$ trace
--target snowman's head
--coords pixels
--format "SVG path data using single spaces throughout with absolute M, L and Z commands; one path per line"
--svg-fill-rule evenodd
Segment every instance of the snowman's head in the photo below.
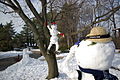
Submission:
M 104 27 L 93 27 L 90 32 L 86 37 L 86 40 L 89 40 L 93 42 L 108 42 L 112 40 L 112 39 Z
M 57 24 L 54 22 L 51 23 L 51 28 L 55 30 L 57 29 Z

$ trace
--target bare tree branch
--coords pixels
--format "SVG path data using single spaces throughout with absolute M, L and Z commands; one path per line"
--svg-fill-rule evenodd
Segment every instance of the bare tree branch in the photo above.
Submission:
M 18 8 L 22 10 L 22 9 L 18 1 L 17 0 L 13 0 L 17 6 Z
M 56 21 L 61 20 L 63 17 L 64 16 L 60 14 L 65 13 L 63 12 L 65 11 L 59 11 L 61 12 L 57 13 L 53 19 Z M 85 0 L 81 2 L 78 7 L 72 8 L 70 8 L 72 9 L 67 12 L 71 12 L 73 9 L 73 12 L 76 8 L 76 10 L 80 8 L 81 8 L 85 1 Z M 68 6 L 69 7 L 73 6 L 74 5 L 79 1 L 77 0 L 76 1 Z M 59 15 L 61 15 L 61 18 L 57 19 Z
M 59 21 L 63 19 L 63 15 L 62 14 L 60 18 L 56 18 L 53 20 L 58 21 Z
M 7 2 L 0 0 L 0 4 L 1 3 L 11 8 L 16 11 L 18 11 L 18 7 L 10 0 L 6 0 Z
M 54 18 L 55 21 L 57 21 L 57 17 L 62 14 L 60 13 L 63 13 L 63 11 L 60 11 L 59 14 L 58 12 Z M 58 20 L 60 20 L 63 18 L 63 14 L 61 17 L 62 18 Z
M 51 4 L 50 2 L 50 7 L 51 15 L 52 15 L 50 20 L 52 21 L 53 19 L 53 9 L 52 5 L 55 0 L 51 2 L 50 0 Z
M 42 19 L 39 14 L 34 7 L 30 0 L 25 0 L 28 6 L 34 15 L 38 20 L 41 25 L 42 23 L 41 24 Z
M 96 18 L 95 21 L 92 22 L 93 25 L 97 23 L 99 23 L 103 21 L 106 21 L 111 18 L 110 18 L 114 13 L 120 9 L 120 6 L 114 8 L 105 14 L 104 14 L 103 15 Z M 96 21 L 97 18 L 101 18 L 105 16 L 107 16 L 106 18 L 103 19 L 100 19 L 100 20 Z M 109 13 L 111 13 L 110 15 Z M 108 16 L 107 15 L 108 15 Z
M 45 15 L 47 12 L 47 0 L 41 0 L 42 6 L 42 12 L 43 22 L 47 22 L 47 15 Z
M 118 6 L 114 8 L 108 12 L 100 16 L 96 17 L 96 19 L 103 17 L 111 13 L 112 14 L 119 10 L 120 8 L 120 6 Z
M 13 6 L 1 0 L 0 0 L 0 4 L 1 3 L 10 7 L 14 7 Z
M 16 11 L 10 11 L 8 12 L 0 10 L 0 12 L 1 12 L 5 14 L 14 13 Z
M 89 24 L 83 27 L 85 27 L 79 30 L 76 32 L 71 33 L 71 35 L 76 35 L 76 34 L 81 33 L 85 30 L 89 28 L 90 26 L 93 26 L 93 25 L 101 22 L 109 20 L 113 14 L 120 9 L 120 6 L 118 6 L 114 8 L 105 14 L 104 14 L 101 16 L 99 18 L 104 17 L 104 16 L 107 16 L 106 18 L 103 19 L 99 19 L 98 21 L 93 21 L 91 24 Z M 66 35 L 69 35 L 69 34 L 66 34 Z M 109 13 L 111 13 L 110 15 Z M 109 14 L 109 15 L 108 14 Z M 108 15 L 108 16 L 107 15 Z M 98 18 L 98 17 L 97 17 Z

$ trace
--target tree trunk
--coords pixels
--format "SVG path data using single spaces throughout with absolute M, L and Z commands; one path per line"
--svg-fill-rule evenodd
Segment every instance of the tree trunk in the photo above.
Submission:
M 48 79 L 48 80 L 52 78 L 58 77 L 59 76 L 57 63 L 55 51 L 55 46 L 53 44 L 50 50 L 50 54 L 47 54 L 45 57 L 46 60 L 48 64 L 48 75 L 46 79 Z
M 118 31 L 118 38 L 120 38 L 120 28 Z
M 70 40 L 69 35 L 65 37 L 67 37 L 67 45 L 69 49 L 70 46 Z
M 115 14 L 113 14 L 112 19 L 113 17 L 113 22 L 112 20 L 114 27 L 114 29 L 116 29 L 116 24 L 115 18 Z M 116 31 L 116 30 L 114 32 L 114 37 L 117 38 Z
M 51 52 L 50 55 L 48 55 L 45 57 L 47 61 L 48 65 L 48 74 L 47 79 L 49 79 L 54 78 L 59 76 L 57 63 L 55 54 L 53 53 L 55 52 Z

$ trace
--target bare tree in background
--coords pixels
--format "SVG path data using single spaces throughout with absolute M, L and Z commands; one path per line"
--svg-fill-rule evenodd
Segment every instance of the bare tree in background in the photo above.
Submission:
M 110 8 L 111 9 L 112 9 L 120 4 L 118 2 L 117 0 L 116 1 L 114 0 L 109 0 Z M 112 22 L 114 30 L 115 29 L 117 28 L 116 24 L 116 20 L 115 15 L 117 14 L 114 13 L 111 18 L 110 21 Z M 116 33 L 116 29 L 114 32 L 114 37 L 116 38 L 117 37 Z
M 69 1 L 65 3 L 62 8 L 62 12 L 65 12 L 61 14 L 63 15 L 63 17 L 61 21 L 58 22 L 60 22 L 59 25 L 61 28 L 61 29 L 66 35 L 65 39 L 66 39 L 65 43 L 63 44 L 68 43 L 66 44 L 68 48 L 72 46 L 74 43 L 75 42 L 77 41 L 77 34 L 75 35 L 71 35 L 71 33 L 76 32 L 78 27 L 79 19 L 79 14 L 80 16 L 79 12 L 80 14 L 79 10 L 80 12 L 80 7 L 82 6 L 83 2 L 78 3 L 76 2 L 77 3 L 73 2 L 69 2 Z M 72 7 L 71 5 L 72 3 Z
M 81 8 L 81 15 L 80 13 L 81 17 L 80 18 L 80 24 L 79 22 L 80 27 L 79 25 L 80 29 L 76 32 L 70 34 L 72 35 L 76 35 L 75 34 L 81 33 L 94 26 L 99 26 L 97 25 L 102 26 L 109 27 L 105 25 L 107 25 L 107 21 L 108 21 L 112 18 L 113 14 L 115 14 L 119 12 L 120 6 L 119 4 L 115 6 L 112 8 L 110 8 L 110 5 L 108 0 L 85 0 L 85 2 L 83 6 Z M 88 16 L 85 18 L 83 17 Z M 89 13 L 87 13 L 88 10 Z M 82 13 L 84 14 L 82 15 L 81 16 Z M 119 0 L 118 3 L 120 2 Z

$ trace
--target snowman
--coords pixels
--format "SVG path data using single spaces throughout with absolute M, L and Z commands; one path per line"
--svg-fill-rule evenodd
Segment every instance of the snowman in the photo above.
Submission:
M 58 34 L 62 36 L 63 38 L 64 36 L 64 34 L 58 31 L 57 28 L 57 24 L 54 22 L 52 22 L 50 27 L 50 25 L 47 25 L 48 30 L 49 29 L 51 37 L 50 38 L 50 42 L 48 48 L 48 53 L 49 55 L 49 51 L 53 44 L 57 45 L 56 46 L 55 52 L 58 52 L 59 47 L 58 40 Z
M 109 68 L 111 67 L 115 52 L 115 46 L 112 40 L 112 39 L 105 29 L 106 28 L 100 27 L 93 27 L 90 32 L 91 33 L 87 35 L 82 41 L 77 44 L 76 44 L 73 46 L 71 48 L 69 53 L 65 59 L 62 64 L 63 66 L 62 65 L 63 72 L 67 74 L 71 79 L 82 80 L 117 80 L 119 79 L 115 76 L 109 73 Z M 76 61 L 78 66 L 78 70 L 71 70 L 70 68 L 69 61 L 75 56 Z

